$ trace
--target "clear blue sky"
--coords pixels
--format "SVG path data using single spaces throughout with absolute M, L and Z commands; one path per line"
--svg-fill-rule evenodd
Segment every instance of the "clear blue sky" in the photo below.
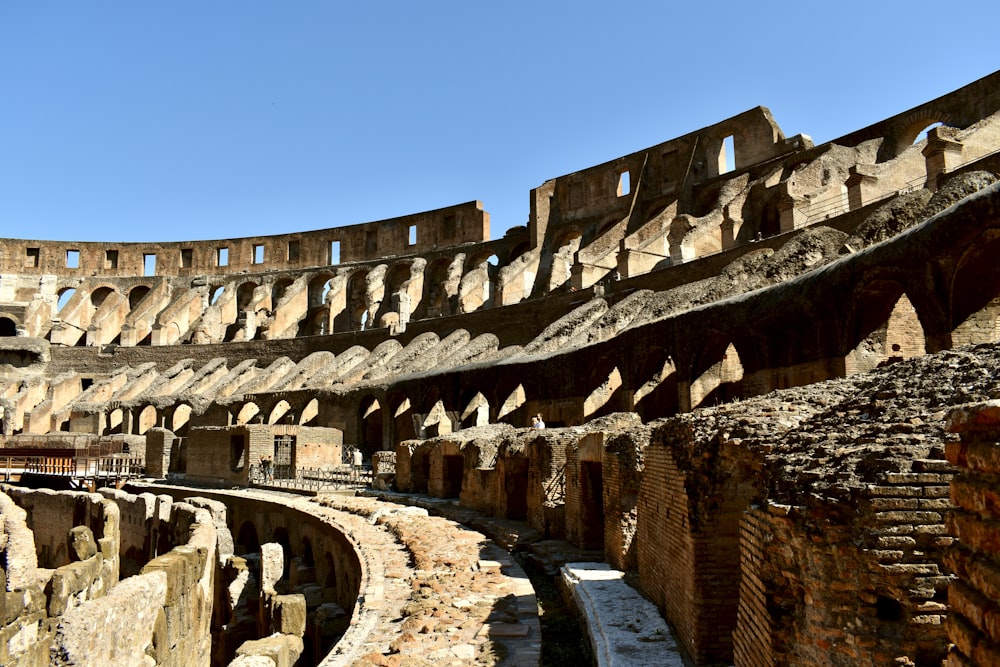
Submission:
M 479 199 L 492 215 L 492 237 L 528 219 L 529 190 L 547 179 L 600 163 L 722 120 L 756 105 L 768 106 L 787 136 L 806 132 L 819 144 L 904 110 L 1000 69 L 1000 2 L 822 4 L 819 10 L 800 2 L 641 2 L 401 1 L 67 0 L 9 0 L 0 4 L 0 237 L 121 241 L 215 239 L 306 230 L 372 221 Z

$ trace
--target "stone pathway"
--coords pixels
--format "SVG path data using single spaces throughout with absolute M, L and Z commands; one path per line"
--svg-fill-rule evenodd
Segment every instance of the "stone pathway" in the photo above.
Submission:
M 372 499 L 325 493 L 312 500 L 315 505 L 337 513 L 353 515 L 354 521 L 339 519 L 363 545 L 365 550 L 383 553 L 385 581 L 384 602 L 387 609 L 398 605 L 399 614 L 385 614 L 364 645 L 350 651 L 358 657 L 347 663 L 334 661 L 334 654 L 322 664 L 347 664 L 384 667 L 415 667 L 436 665 L 494 665 L 523 667 L 539 665 L 541 635 L 534 592 L 526 575 L 508 554 L 479 533 L 448 519 L 429 515 L 425 510 Z M 398 545 L 382 552 L 390 538 Z M 368 541 L 378 532 L 383 537 Z M 344 654 L 344 647 L 334 652 Z

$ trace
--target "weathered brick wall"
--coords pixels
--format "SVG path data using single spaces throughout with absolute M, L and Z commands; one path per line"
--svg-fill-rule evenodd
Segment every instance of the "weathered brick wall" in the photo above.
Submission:
M 604 528 L 605 522 L 603 488 L 603 450 L 605 438 L 605 432 L 590 432 L 577 437 L 576 441 L 566 448 L 566 462 L 565 521 L 566 539 L 573 544 L 585 549 L 604 549 Z
M 961 434 L 961 442 L 948 443 L 947 454 L 949 461 L 962 470 L 951 483 L 951 497 L 957 507 L 948 517 L 949 532 L 957 538 L 946 557 L 947 566 L 959 577 L 949 586 L 948 597 L 950 608 L 947 633 L 954 644 L 948 656 L 947 667 L 995 667 L 1000 664 L 1000 583 L 1000 401 L 989 402 L 957 409 L 950 414 L 949 430 Z
M 645 449 L 649 442 L 650 432 L 648 428 L 637 428 L 609 436 L 603 463 L 605 521 L 604 526 L 604 540 L 605 558 L 616 570 L 635 571 L 638 567 L 635 538 L 638 518 L 638 495 L 643 473 Z
M 768 503 L 764 508 L 748 510 L 742 523 L 739 604 L 734 653 L 735 664 L 753 666 L 793 664 L 806 667 L 903 664 L 935 666 L 941 663 L 947 642 L 943 624 L 946 612 L 943 595 L 949 581 L 936 562 L 951 538 L 944 534 L 943 514 L 948 475 L 946 471 L 887 473 L 884 484 L 871 485 L 846 506 L 791 506 Z M 927 462 L 922 467 L 940 467 L 943 461 Z
M 528 472 L 528 487 L 526 503 L 526 512 L 529 525 L 549 537 L 558 538 L 564 535 L 565 482 L 566 448 L 571 439 L 556 431 L 542 430 L 535 432 L 529 432 L 524 436 L 526 452 L 529 461 Z

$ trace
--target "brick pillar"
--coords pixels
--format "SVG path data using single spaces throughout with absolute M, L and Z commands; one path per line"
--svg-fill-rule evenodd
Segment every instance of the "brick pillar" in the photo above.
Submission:
M 947 525 L 949 531 L 956 539 L 945 556 L 945 563 L 959 578 L 949 586 L 948 601 L 950 609 L 947 622 L 950 639 L 954 644 L 947 658 L 947 667 L 962 667 L 1000 665 L 1000 588 L 997 584 L 1000 580 L 1000 486 L 996 483 L 1000 470 L 1000 401 L 995 401 L 957 408 L 949 414 L 948 430 L 961 435 L 961 441 L 948 443 L 946 453 L 948 460 L 962 470 L 951 482 L 951 500 L 958 507 L 949 515 Z
M 959 129 L 939 125 L 928 132 L 927 144 L 922 152 L 925 158 L 927 175 L 927 188 L 937 191 L 939 182 L 941 176 L 953 170 L 961 164 L 963 144 L 955 139 Z
M 866 165 L 857 165 L 849 167 L 849 176 L 845 183 L 848 193 L 849 210 L 857 210 L 878 198 L 878 179 L 874 174 L 874 168 Z
M 806 211 L 809 205 L 808 201 L 802 198 L 792 195 L 789 189 L 789 183 L 786 181 L 779 185 L 781 193 L 778 200 L 779 219 L 780 229 L 782 233 L 793 230 L 807 223 L 808 217 Z

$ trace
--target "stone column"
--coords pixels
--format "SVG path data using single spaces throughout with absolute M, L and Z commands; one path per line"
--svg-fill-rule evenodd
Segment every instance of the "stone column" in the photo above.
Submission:
M 874 167 L 867 165 L 854 165 L 849 168 L 849 176 L 845 183 L 848 190 L 849 209 L 853 211 L 861 208 L 875 200 L 878 196 L 878 179 L 874 174 Z
M 941 176 L 953 170 L 962 163 L 962 152 L 963 144 L 955 139 L 959 130 L 951 127 L 939 126 L 929 130 L 927 137 L 927 143 L 922 152 L 925 158 L 927 175 L 927 188 L 936 191 Z

